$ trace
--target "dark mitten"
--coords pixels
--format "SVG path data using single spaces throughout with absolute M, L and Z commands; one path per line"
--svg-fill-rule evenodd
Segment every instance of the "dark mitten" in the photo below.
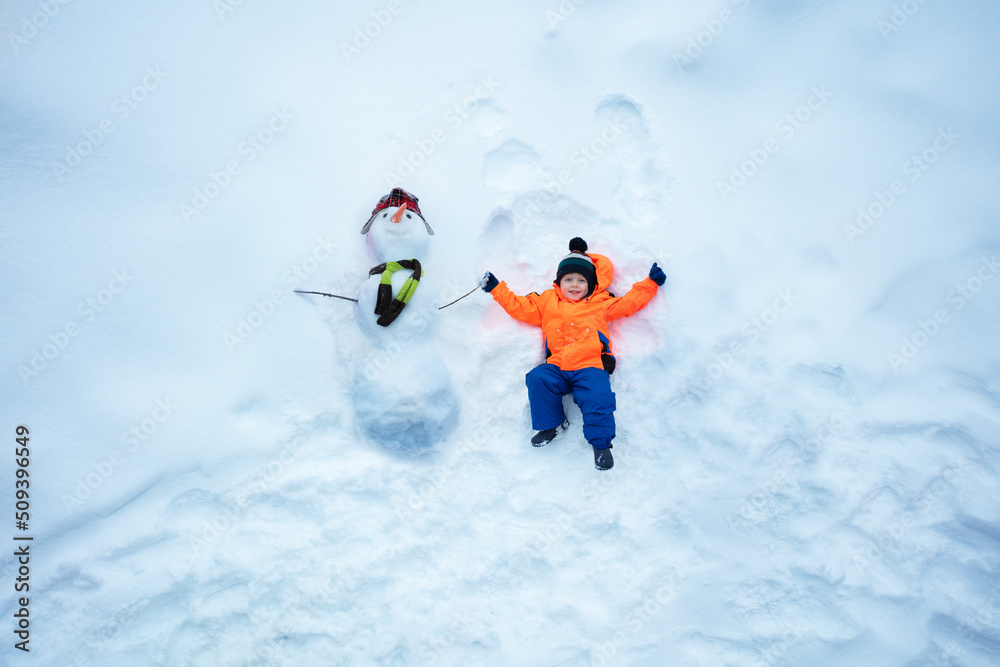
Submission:
M 498 279 L 491 272 L 487 272 L 486 277 L 486 281 L 482 288 L 487 293 L 491 292 L 499 283 Z
M 666 276 L 663 270 L 659 267 L 657 263 L 654 263 L 650 269 L 649 276 L 658 286 L 662 286 L 665 282 Z

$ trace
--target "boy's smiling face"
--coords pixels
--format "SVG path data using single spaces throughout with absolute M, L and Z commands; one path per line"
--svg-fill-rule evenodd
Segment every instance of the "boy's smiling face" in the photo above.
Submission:
M 565 298 L 571 301 L 578 301 L 586 296 L 589 289 L 589 285 L 586 279 L 582 274 L 576 273 L 568 273 L 561 278 L 559 282 L 559 286 Z

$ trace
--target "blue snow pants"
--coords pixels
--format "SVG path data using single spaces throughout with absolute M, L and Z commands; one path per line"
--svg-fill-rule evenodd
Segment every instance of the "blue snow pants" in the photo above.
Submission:
M 586 368 L 574 371 L 564 371 L 552 364 L 542 364 L 531 370 L 526 376 L 533 430 L 540 431 L 555 428 L 566 419 L 562 401 L 564 395 L 572 393 L 574 402 L 579 406 L 583 419 L 583 435 L 596 450 L 610 448 L 615 434 L 614 411 L 616 407 L 615 395 L 611 389 L 608 371 L 596 368 Z

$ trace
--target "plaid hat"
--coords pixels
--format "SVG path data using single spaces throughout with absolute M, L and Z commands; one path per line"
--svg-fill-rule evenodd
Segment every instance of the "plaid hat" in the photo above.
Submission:
M 406 205 L 407 210 L 415 212 L 423 221 L 429 235 L 434 235 L 433 231 L 420 211 L 418 204 L 418 198 L 399 187 L 393 189 L 390 193 L 381 197 L 372 212 L 371 218 L 366 223 L 361 230 L 362 235 L 367 234 L 377 214 L 381 211 L 387 208 L 393 207 L 397 208 Z
M 588 296 L 595 290 L 597 281 L 596 270 L 593 262 L 585 253 L 588 246 L 582 238 L 576 237 L 569 243 L 570 254 L 561 260 L 557 269 L 556 284 L 567 274 L 576 273 L 583 275 L 588 282 Z

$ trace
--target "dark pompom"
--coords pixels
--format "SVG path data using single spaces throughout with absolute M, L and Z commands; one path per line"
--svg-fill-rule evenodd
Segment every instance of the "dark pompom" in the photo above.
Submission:
M 579 237 L 575 237 L 569 241 L 569 250 L 572 252 L 577 252 L 584 253 L 588 250 L 588 246 L 585 240 Z

